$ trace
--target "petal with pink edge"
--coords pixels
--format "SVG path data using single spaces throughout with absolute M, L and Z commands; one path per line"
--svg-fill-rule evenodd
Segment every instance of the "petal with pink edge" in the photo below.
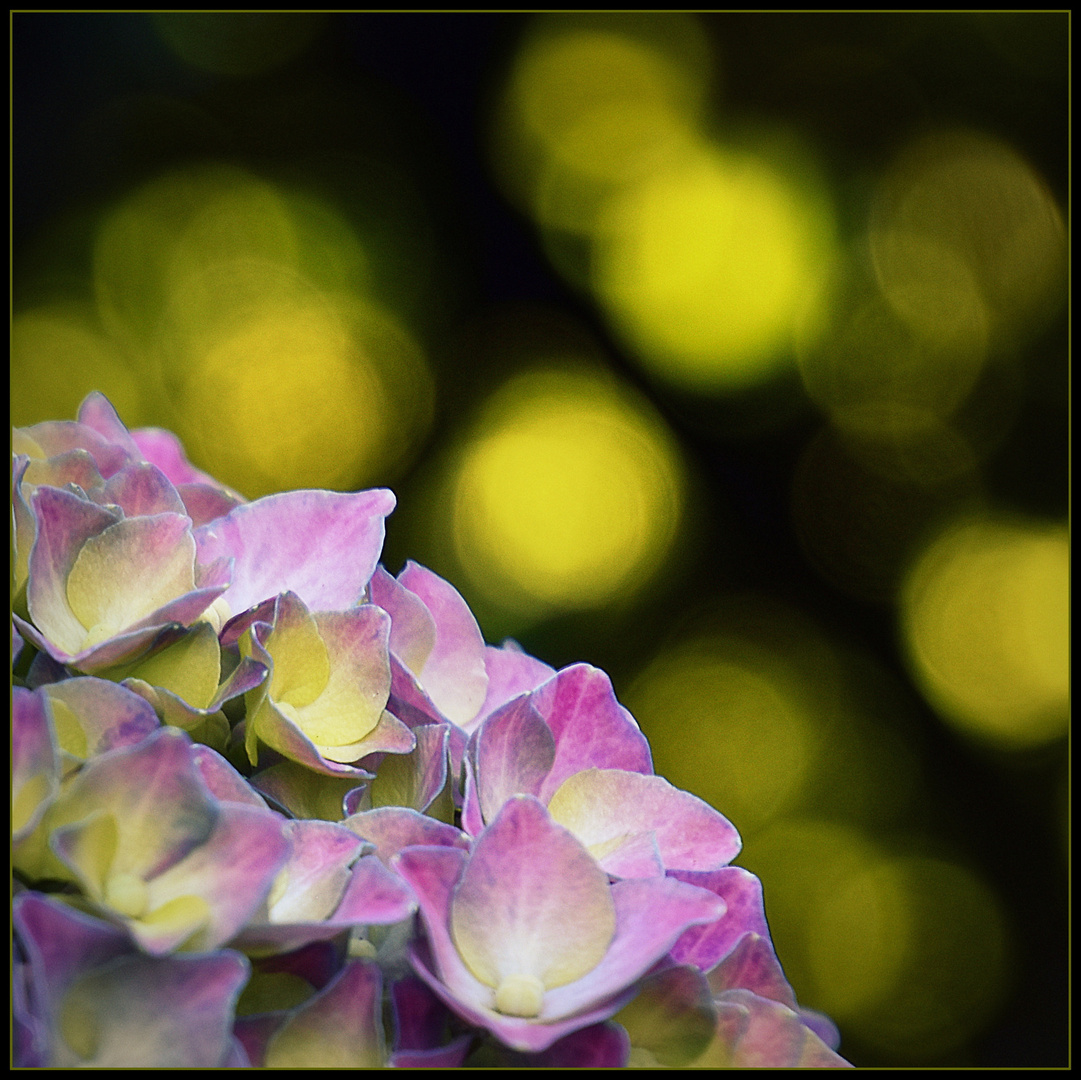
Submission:
M 144 949 L 155 953 L 169 950 L 182 943 L 187 950 L 211 950 L 230 940 L 242 929 L 268 895 L 276 877 L 288 857 L 291 846 L 284 830 L 285 822 L 271 811 L 233 804 L 221 805 L 213 830 L 207 840 L 170 868 L 147 881 L 146 913 L 128 924 Z M 163 915 L 175 906 L 185 913 L 179 928 Z M 196 923 L 194 905 L 188 907 L 191 900 L 197 900 L 204 910 Z
M 397 578 L 398 583 L 420 598 L 430 612 L 436 627 L 435 642 L 418 676 L 425 690 L 447 719 L 461 727 L 476 716 L 486 696 L 488 679 L 485 667 L 485 645 L 477 622 L 465 601 L 454 587 L 430 570 L 410 560 Z
M 232 1009 L 249 972 L 248 962 L 237 953 L 223 952 L 206 956 L 165 958 L 137 955 L 126 956 L 74 979 L 59 1005 L 59 1027 L 63 1040 L 55 1065 L 62 1067 L 121 1068 L 220 1068 L 232 1056 Z
M 270 1040 L 265 1053 L 265 1066 L 271 1068 L 381 1068 L 386 1060 L 381 1010 L 382 976 L 378 965 L 362 960 L 350 961 L 332 982 L 293 1013 Z
M 60 779 L 60 766 L 47 699 L 40 693 L 15 686 L 12 693 L 12 841 L 17 843 L 34 829 L 59 789 Z
M 14 899 L 12 919 L 19 944 L 27 957 L 35 989 L 34 1010 L 43 1036 L 39 1061 L 17 1063 L 51 1067 L 220 1067 L 236 1059 L 232 1028 L 235 1001 L 250 969 L 246 960 L 237 953 L 221 952 L 206 956 L 154 958 L 133 952 L 131 938 L 122 930 L 35 893 L 26 893 Z
M 190 484 L 207 485 L 226 491 L 225 487 L 211 476 L 191 464 L 180 440 L 174 433 L 156 426 L 133 430 L 130 437 L 143 458 L 161 470 L 174 485 Z
M 516 642 L 508 639 L 501 647 L 485 646 L 485 667 L 488 677 L 487 695 L 475 719 L 465 726 L 468 732 L 500 707 L 519 695 L 533 690 L 554 676 L 556 671 L 547 664 L 524 652 Z
M 653 771 L 648 743 L 629 712 L 618 704 L 609 678 L 603 671 L 586 664 L 577 664 L 563 669 L 531 693 L 532 703 L 551 729 L 556 742 L 556 759 L 542 789 L 541 798 L 545 802 L 568 776 L 590 767 L 622 769 L 647 774 Z
M 201 562 L 225 556 L 236 558 L 233 579 L 223 598 L 235 615 L 263 601 L 287 590 L 296 593 L 311 610 L 345 610 L 360 601 L 377 562 L 384 538 L 384 519 L 395 506 L 395 496 L 385 488 L 353 493 L 308 490 L 285 492 L 242 505 L 195 532 Z
M 759 997 L 745 990 L 726 991 L 717 1001 L 719 1016 L 716 1036 L 707 1051 L 694 1063 L 695 1067 L 731 1068 L 844 1068 L 852 1065 L 826 1045 L 802 1020 L 798 1013 L 775 1001 Z
M 662 778 L 615 769 L 588 768 L 569 777 L 549 798 L 549 811 L 555 820 L 572 831 L 611 874 L 617 871 L 604 860 L 618 857 L 619 849 L 638 834 L 651 833 L 655 837 L 660 857 L 666 869 L 713 870 L 728 864 L 740 851 L 740 837 L 729 821 L 701 799 L 676 788 Z
M 466 762 L 473 783 L 467 786 L 467 805 L 463 809 L 463 823 L 475 834 L 479 832 L 473 811 L 474 792 L 483 821 L 492 821 L 506 801 L 519 794 L 538 796 L 555 760 L 555 742 L 550 729 L 533 706 L 529 696 L 524 695 L 501 708 L 476 731 L 470 741 Z
M 615 932 L 616 915 L 606 876 L 571 833 L 554 824 L 537 799 L 518 795 L 506 803 L 494 821 L 480 837 L 454 891 L 451 907 L 451 934 L 458 953 L 474 977 L 492 989 L 494 1009 L 509 1016 L 534 1017 L 542 1012 L 545 992 L 582 978 L 604 958 Z
M 671 877 L 711 890 L 726 902 L 725 915 L 714 923 L 691 928 L 681 937 L 672 950 L 672 957 L 677 963 L 694 965 L 703 971 L 709 972 L 728 956 L 744 936 L 751 933 L 769 942 L 769 931 L 765 916 L 761 883 L 756 876 L 742 868 L 729 866 L 715 871 L 702 872 L 679 870 L 671 871 Z M 745 982 L 715 986 L 718 991 L 736 986 L 762 991 Z M 794 998 L 778 997 L 781 1002 L 794 1005 Z

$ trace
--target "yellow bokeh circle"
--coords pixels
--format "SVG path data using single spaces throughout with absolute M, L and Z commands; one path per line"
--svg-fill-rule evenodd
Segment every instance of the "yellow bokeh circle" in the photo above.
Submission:
M 973 735 L 1008 748 L 1041 745 L 1066 733 L 1068 722 L 1069 670 L 1069 542 L 1064 525 L 986 518 L 957 521 L 925 549 L 907 578 L 902 603 L 904 635 L 913 671 L 929 699 L 948 722 Z
M 819 285 L 828 254 L 831 225 L 823 204 L 760 156 L 702 147 L 701 151 L 637 184 L 609 203 L 597 242 L 593 287 L 615 323 L 647 367 L 666 380 L 699 392 L 737 391 L 765 382 L 788 368 L 795 327 L 806 318 L 807 304 L 820 294 Z
M 536 613 L 597 607 L 636 591 L 666 557 L 680 522 L 684 479 L 678 451 L 664 425 L 648 406 L 600 374 L 584 368 L 552 367 L 518 376 L 493 397 L 462 454 L 453 483 L 453 529 L 457 557 L 468 576 L 498 607 Z

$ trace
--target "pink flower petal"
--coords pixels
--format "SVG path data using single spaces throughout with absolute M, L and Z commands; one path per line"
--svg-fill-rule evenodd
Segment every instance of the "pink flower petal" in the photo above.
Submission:
M 556 820 L 567 827 L 599 858 L 635 834 L 651 833 L 655 836 L 660 856 L 666 869 L 713 870 L 728 864 L 739 852 L 741 843 L 735 828 L 721 815 L 701 799 L 674 787 L 663 778 L 615 769 L 590 768 L 570 776 L 553 794 L 549 802 L 549 811 Z
M 827 1046 L 801 1019 L 797 1013 L 783 1005 L 742 990 L 726 992 L 717 1002 L 719 1013 L 717 1035 L 712 1046 L 696 1064 L 700 1067 L 767 1068 L 843 1068 L 852 1066 Z
M 554 676 L 556 671 L 548 665 L 524 652 L 515 642 L 507 640 L 502 647 L 486 646 L 484 656 L 488 682 L 487 695 L 475 719 L 465 726 L 466 731 L 471 731 L 496 710 L 519 695 L 533 690 Z
M 59 789 L 60 779 L 59 758 L 46 698 L 40 693 L 16 686 L 12 692 L 12 838 L 16 843 L 30 833 L 39 821 Z
M 668 952 L 675 941 L 690 925 L 715 921 L 724 911 L 723 901 L 708 892 L 668 877 L 619 881 L 610 886 L 617 916 L 616 934 L 609 949 L 599 964 L 577 981 L 549 992 L 546 1003 L 549 1015 L 560 1016 L 579 1011 L 620 992 L 640 977 Z
M 376 854 L 386 864 L 390 865 L 394 856 L 408 847 L 417 846 L 434 847 L 443 846 L 469 850 L 469 839 L 458 829 L 408 808 L 389 806 L 353 814 L 342 823 L 360 837 L 376 845 Z
M 208 474 L 194 467 L 188 459 L 181 442 L 175 434 L 162 428 L 149 427 L 133 430 L 130 437 L 143 458 L 161 470 L 174 485 L 207 485 L 224 491 L 224 486 Z
M 550 729 L 533 706 L 529 695 L 523 695 L 498 710 L 472 735 L 466 757 L 467 767 L 473 783 L 467 785 L 466 805 L 463 810 L 463 824 L 476 835 L 480 832 L 472 804 L 478 799 L 481 821 L 492 821 L 506 801 L 518 794 L 538 795 L 555 759 L 555 742 Z
M 32 499 L 36 526 L 36 538 L 29 559 L 28 610 L 34 626 L 59 653 L 56 658 L 62 660 L 79 653 L 85 647 L 87 630 L 72 611 L 67 596 L 68 577 L 85 541 L 122 519 L 118 511 L 109 511 L 68 491 L 45 487 L 36 490 Z
M 451 931 L 457 951 L 474 976 L 493 989 L 495 1006 L 504 1013 L 516 1006 L 503 1007 L 500 998 L 523 978 L 538 992 L 534 1012 L 513 1013 L 526 1016 L 541 1014 L 545 992 L 583 978 L 605 956 L 615 932 L 616 916 L 606 876 L 571 833 L 554 824 L 542 805 L 531 796 L 516 796 L 506 803 L 478 841 L 455 889 L 451 907 Z
M 712 924 L 690 928 L 678 941 L 672 951 L 673 960 L 682 964 L 693 964 L 703 971 L 710 971 L 729 955 L 744 935 L 753 934 L 769 941 L 769 931 L 764 912 L 761 882 L 753 874 L 739 867 L 726 867 L 715 871 L 700 872 L 680 870 L 672 870 L 671 877 L 711 890 L 725 901 L 726 909 L 724 916 Z M 717 985 L 717 989 L 727 989 L 734 985 L 762 992 L 747 983 Z M 776 999 L 794 1006 L 794 998 L 781 997 Z
M 163 472 L 154 465 L 141 463 L 130 465 L 119 471 L 105 483 L 100 502 L 115 504 L 122 508 L 126 517 L 147 516 L 164 513 L 170 513 L 187 516 L 185 506 L 176 489 Z
M 434 645 L 419 675 L 423 687 L 448 720 L 463 726 L 476 716 L 486 696 L 488 679 L 485 667 L 484 641 L 475 619 L 464 600 L 454 587 L 428 569 L 410 560 L 397 578 L 398 582 L 422 600 L 434 620 L 437 632 Z
M 546 802 L 567 777 L 588 767 L 613 768 L 648 774 L 653 772 L 648 743 L 628 711 L 617 702 L 610 680 L 604 672 L 587 664 L 577 664 L 563 669 L 531 693 L 533 705 L 550 727 L 556 742 L 556 759 L 542 790 L 541 799 Z
M 139 449 L 128 430 L 119 417 L 115 409 L 104 395 L 95 391 L 88 395 L 81 404 L 77 416 L 77 422 L 96 432 L 109 444 L 120 448 L 134 460 L 138 461 L 141 456 Z
M 396 580 L 380 565 L 375 568 L 370 585 L 370 600 L 391 615 L 390 649 L 410 672 L 419 676 L 435 645 L 436 635 L 435 620 L 422 599 Z
M 345 610 L 360 601 L 377 562 L 384 538 L 384 519 L 396 505 L 393 494 L 384 488 L 347 494 L 314 490 L 284 492 L 238 506 L 225 516 L 195 531 L 200 561 L 229 556 L 236 559 L 232 584 L 223 596 L 234 615 L 284 591 L 294 591 L 312 611 Z

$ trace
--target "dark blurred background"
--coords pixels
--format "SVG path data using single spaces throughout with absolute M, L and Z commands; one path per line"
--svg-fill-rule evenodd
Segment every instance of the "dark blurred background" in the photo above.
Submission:
M 719 14 L 90 14 L 13 12 L 13 423 L 71 417 L 92 388 L 108 393 L 128 426 L 163 425 L 181 434 L 194 461 L 252 498 L 281 488 L 391 486 L 398 495 L 384 556 L 394 574 L 411 557 L 451 579 L 473 607 L 489 642 L 510 636 L 555 667 L 581 660 L 603 667 L 653 743 L 657 771 L 729 815 L 745 838 L 740 863 L 761 876 L 777 950 L 802 1004 L 831 1013 L 855 1065 L 1065 1066 L 1068 1054 L 1068 332 L 1066 315 L 1069 13 Z

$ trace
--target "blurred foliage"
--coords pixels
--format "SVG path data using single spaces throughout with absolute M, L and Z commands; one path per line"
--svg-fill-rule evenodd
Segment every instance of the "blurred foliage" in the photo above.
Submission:
M 181 433 L 195 462 L 250 497 L 286 487 L 393 485 L 399 497 L 384 556 L 392 572 L 413 557 L 455 581 L 493 641 L 509 634 L 553 665 L 584 659 L 606 668 L 653 743 L 657 770 L 729 814 L 746 839 L 742 863 L 762 876 L 774 940 L 801 1001 L 834 1014 L 856 1065 L 1059 1066 L 1067 1061 L 1068 367 L 1066 312 L 1069 13 L 399 14 L 13 12 L 13 422 L 71 417 L 88 390 L 104 390 L 129 426 L 160 424 Z

